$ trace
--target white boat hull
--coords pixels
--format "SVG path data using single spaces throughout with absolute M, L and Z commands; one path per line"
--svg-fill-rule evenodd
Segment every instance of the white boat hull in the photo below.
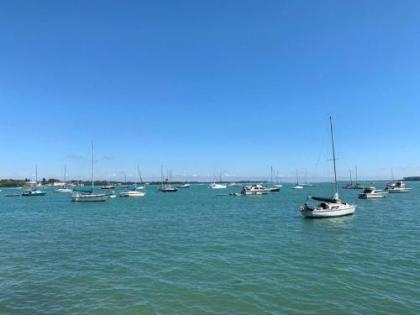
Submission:
M 58 188 L 60 189 L 56 189 L 55 192 L 65 193 L 69 193 L 73 192 L 73 190 L 68 188 Z
M 302 189 L 305 187 L 298 185 L 297 185 L 292 188 L 294 189 Z
M 373 194 L 369 193 L 363 193 L 359 195 L 359 198 L 362 199 L 379 199 L 384 198 L 386 197 L 386 193 L 377 193 Z
M 72 196 L 72 201 L 75 202 L 103 202 L 107 200 L 107 196 L 104 194 L 85 194 L 77 193 Z
M 395 188 L 393 189 L 388 189 L 387 191 L 390 193 L 407 193 L 412 189 L 408 188 Z
M 354 214 L 356 207 L 355 205 L 341 205 L 334 209 L 320 209 L 316 208 L 312 210 L 304 209 L 301 210 L 301 214 L 306 218 L 328 218 L 345 216 Z
M 225 189 L 228 187 L 224 184 L 211 184 L 209 187 L 212 189 Z
M 146 193 L 142 191 L 129 191 L 125 192 L 121 192 L 120 194 L 120 197 L 141 197 L 145 196 Z

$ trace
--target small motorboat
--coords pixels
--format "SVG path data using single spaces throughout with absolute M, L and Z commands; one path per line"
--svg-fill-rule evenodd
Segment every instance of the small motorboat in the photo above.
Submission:
M 132 190 L 131 190 L 129 191 L 122 192 L 118 195 L 121 197 L 141 197 L 145 196 L 146 193 L 144 191 Z
M 385 190 L 386 191 L 390 193 L 406 193 L 410 191 L 412 189 L 407 187 L 403 181 L 395 181 L 397 182 L 392 182 L 387 184 Z
M 387 191 L 380 190 L 376 190 L 376 188 L 374 187 L 366 187 L 363 192 L 358 195 L 359 199 L 373 199 L 382 198 L 386 197 L 387 193 Z
M 189 188 L 190 188 L 191 185 L 189 183 L 186 183 L 182 184 L 177 186 L 177 187 L 182 189 Z
M 303 185 L 297 184 L 291 188 L 294 189 L 302 189 L 305 187 L 301 186 Z
M 44 196 L 46 193 L 47 192 L 36 189 L 27 189 L 22 192 L 22 196 L 28 197 L 29 196 Z
M 264 195 L 269 193 L 270 192 L 269 189 L 268 189 L 263 186 L 259 184 L 255 184 L 257 185 L 250 185 L 244 186 L 241 192 L 242 195 L 252 196 L 259 195 Z

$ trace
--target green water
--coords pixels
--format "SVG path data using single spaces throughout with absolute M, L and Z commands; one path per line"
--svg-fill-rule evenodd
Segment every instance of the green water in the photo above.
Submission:
M 193 186 L 188 190 L 165 194 L 157 191 L 157 187 L 149 186 L 145 198 L 118 198 L 102 203 L 70 203 L 70 195 L 49 191 L 45 197 L 7 198 L 8 189 L 0 193 L 0 314 L 284 314 L 418 314 L 420 307 L 420 184 L 408 183 L 414 190 L 407 194 L 394 194 L 383 200 L 357 200 L 357 190 L 342 191 L 343 199 L 359 205 L 355 216 L 322 220 L 303 219 L 297 210 L 308 194 L 331 195 L 331 185 L 324 184 L 298 191 L 286 186 L 281 192 L 259 197 L 222 197 L 205 186 Z

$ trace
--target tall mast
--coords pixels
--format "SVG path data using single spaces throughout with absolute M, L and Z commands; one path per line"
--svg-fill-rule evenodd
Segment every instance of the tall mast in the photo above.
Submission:
M 296 185 L 299 185 L 299 179 L 298 175 L 298 171 L 296 168 Z
M 273 183 L 273 168 L 274 167 L 270 166 L 270 182 Z
M 38 171 L 37 173 L 37 165 L 35 165 L 36 171 L 36 182 L 35 180 L 36 184 L 38 184 L 37 175 Z
M 355 184 L 357 187 L 358 183 L 358 169 L 356 164 L 355 169 L 355 173 L 356 171 L 355 176 Z
M 336 169 L 336 159 L 335 152 L 334 135 L 333 130 L 332 119 L 330 115 L 330 122 L 331 138 L 332 146 L 333 162 L 334 174 L 335 188 L 335 192 L 338 196 L 338 187 Z
M 91 185 L 93 191 L 94 188 L 94 149 L 93 140 L 91 143 Z
M 352 173 L 351 169 L 349 169 L 350 177 L 350 184 L 352 185 L 353 184 L 352 179 Z
M 66 165 L 64 165 L 64 183 L 66 183 Z

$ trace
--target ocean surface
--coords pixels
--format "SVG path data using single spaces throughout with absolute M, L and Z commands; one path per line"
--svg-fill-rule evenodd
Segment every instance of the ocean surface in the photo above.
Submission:
M 407 182 L 413 189 L 409 194 L 393 194 L 382 200 L 357 200 L 358 190 L 341 190 L 344 200 L 358 204 L 355 216 L 319 220 L 303 219 L 297 210 L 308 195 L 331 195 L 332 184 L 321 184 L 298 191 L 287 185 L 278 193 L 256 197 L 216 196 L 225 190 L 212 190 L 202 184 L 174 193 L 159 193 L 156 186 L 148 186 L 145 198 L 116 198 L 103 203 L 71 203 L 69 194 L 48 191 L 46 197 L 6 198 L 12 190 L 4 189 L 0 194 L 0 314 L 368 314 L 420 314 L 420 183 Z M 226 191 L 239 191 L 241 187 L 232 187 Z M 377 187 L 383 187 L 385 183 L 376 183 Z

